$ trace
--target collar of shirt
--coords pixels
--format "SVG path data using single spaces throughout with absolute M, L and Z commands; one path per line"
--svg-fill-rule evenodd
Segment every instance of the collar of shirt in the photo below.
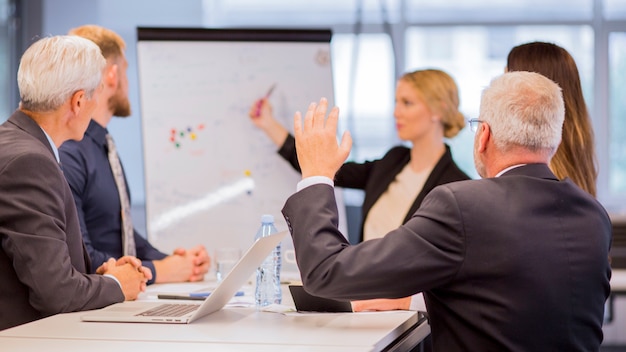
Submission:
M 517 168 L 525 165 L 527 164 L 516 164 L 518 165 L 513 165 L 509 167 L 506 168 L 495 175 L 495 177 L 499 177 L 503 174 L 515 168 Z
M 52 139 L 46 132 L 42 127 L 42 130 L 48 140 L 49 143 L 53 151 L 57 163 L 60 163 L 60 159 L 58 149 L 54 143 Z
M 106 149 L 107 147 L 106 135 L 109 131 L 107 129 L 96 122 L 92 119 L 90 122 L 85 135 L 94 140 L 96 144 Z
M 300 182 L 297 183 L 297 191 L 299 191 L 303 189 L 312 185 L 322 183 L 327 184 L 331 186 L 334 186 L 334 182 L 329 178 L 324 176 L 313 176 L 302 179 Z

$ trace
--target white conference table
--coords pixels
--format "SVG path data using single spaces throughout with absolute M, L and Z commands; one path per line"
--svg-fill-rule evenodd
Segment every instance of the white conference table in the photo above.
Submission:
M 254 307 L 241 307 L 231 306 L 189 324 L 99 323 L 80 321 L 81 312 L 60 314 L 9 329 L 0 332 L 0 344 L 2 351 L 62 351 L 83 350 L 87 351 L 138 350 L 160 347 L 183 348 L 187 351 L 214 350 L 231 351 L 353 351 L 408 350 L 422 341 L 431 332 L 428 323 L 417 312 L 403 311 L 348 313 L 310 313 L 257 311 Z M 167 285 L 153 286 L 141 299 L 152 300 L 156 292 L 168 292 Z M 284 290 L 284 306 L 293 305 L 288 290 Z M 177 284 L 176 290 L 180 290 L 181 284 Z M 137 303 L 128 301 L 129 306 Z
M 184 347 L 184 352 L 205 352 L 209 351 L 232 352 L 289 352 L 293 351 L 308 352 L 324 351 L 329 352 L 356 352 L 364 350 L 357 347 L 326 346 L 322 349 L 318 346 L 305 346 L 273 345 L 217 343 L 169 342 L 133 341 L 89 340 L 40 338 L 0 337 L 0 347 L 2 351 L 63 352 L 73 351 L 104 352 L 127 351 L 139 352 L 150 351 L 175 351 Z

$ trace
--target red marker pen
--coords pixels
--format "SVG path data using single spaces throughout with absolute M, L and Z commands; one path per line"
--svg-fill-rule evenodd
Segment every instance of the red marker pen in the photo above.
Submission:
M 260 116 L 262 104 L 263 104 L 263 100 L 265 100 L 269 98 L 274 89 L 276 85 L 277 84 L 273 84 L 268 90 L 264 97 L 258 101 L 257 105 L 256 114 L 257 117 Z

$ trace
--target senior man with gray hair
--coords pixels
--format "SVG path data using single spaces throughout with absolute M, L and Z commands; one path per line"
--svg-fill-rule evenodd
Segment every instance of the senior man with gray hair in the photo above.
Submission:
M 381 238 L 350 246 L 337 227 L 338 218 L 332 183 L 333 174 L 349 155 L 352 140 L 347 132 L 337 144 L 336 135 L 338 108 L 332 109 L 326 121 L 327 100 L 310 106 L 303 121 L 299 112 L 295 116 L 295 139 L 303 179 L 298 185 L 298 192 L 287 200 L 283 212 L 291 231 L 304 287 L 311 294 L 335 299 L 350 300 L 403 297 L 424 291 L 434 351 L 597 351 L 603 339 L 602 326 L 605 302 L 610 292 L 609 280 L 611 273 L 608 257 L 612 234 L 609 217 L 600 203 L 569 180 L 560 181 L 549 169 L 548 164 L 560 143 L 564 112 L 563 100 L 559 86 L 538 73 L 512 72 L 495 78 L 482 94 L 480 118 L 470 121 L 475 127 L 474 157 L 477 170 L 483 179 L 457 182 L 440 186 L 432 190 L 409 222 Z
M 152 276 L 135 257 L 125 257 L 118 260 L 111 259 L 97 269 L 97 274 L 90 274 L 90 262 L 83 244 L 73 197 L 59 165 L 58 147 L 66 140 L 82 138 L 95 107 L 101 86 L 101 75 L 106 63 L 97 45 L 86 39 L 74 36 L 54 36 L 41 39 L 30 46 L 23 54 L 18 71 L 18 84 L 21 100 L 19 108 L 0 128 L 0 294 L 0 330 L 59 313 L 100 308 L 113 303 L 135 299 Z

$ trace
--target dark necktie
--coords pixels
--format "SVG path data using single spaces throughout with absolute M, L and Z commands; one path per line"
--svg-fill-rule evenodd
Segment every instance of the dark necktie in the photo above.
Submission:
M 131 216 L 129 199 L 121 165 L 114 142 L 111 136 L 107 132 L 106 137 L 108 149 L 108 157 L 109 161 L 117 187 L 119 195 L 121 208 L 122 228 L 122 236 L 123 255 L 136 256 L 136 249 L 134 239 L 134 234 Z

